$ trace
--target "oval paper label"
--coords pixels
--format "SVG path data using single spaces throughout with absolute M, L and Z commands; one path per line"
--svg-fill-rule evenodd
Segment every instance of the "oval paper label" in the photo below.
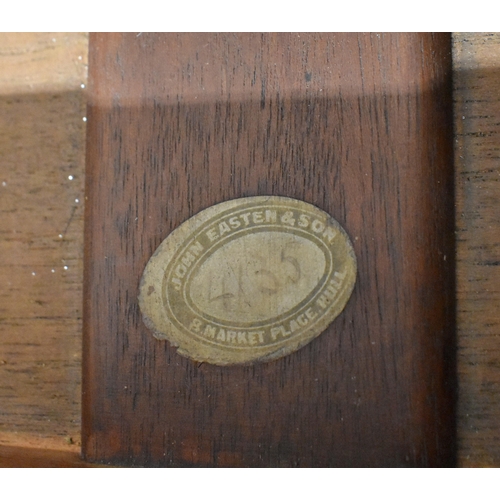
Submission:
M 350 240 L 338 222 L 317 207 L 295 199 L 273 196 L 260 196 L 231 200 L 211 207 L 190 218 L 171 233 L 161 244 L 146 266 L 140 285 L 139 303 L 145 325 L 152 330 L 156 338 L 169 340 L 182 355 L 198 361 L 222 365 L 250 363 L 278 358 L 297 350 L 319 335 L 343 310 L 352 292 L 356 276 L 356 260 Z

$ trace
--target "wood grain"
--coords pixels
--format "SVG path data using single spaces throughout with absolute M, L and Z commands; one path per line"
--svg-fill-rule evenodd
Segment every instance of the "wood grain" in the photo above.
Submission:
M 83 454 L 89 460 L 129 465 L 270 466 L 439 466 L 454 464 L 454 285 L 452 132 L 450 35 L 443 34 L 145 34 L 91 34 L 90 52 L 84 293 Z M 203 208 L 231 198 L 263 194 L 291 196 L 316 205 L 338 219 L 353 240 L 359 268 L 357 286 L 343 314 L 313 343 L 282 359 L 249 367 L 221 367 L 193 362 L 179 356 L 167 342 L 156 341 L 141 322 L 137 302 L 139 280 L 148 259 L 161 241 L 179 224 Z
M 0 38 L 0 152 L 0 321 L 0 444 L 16 450 L 32 447 L 79 452 L 81 400 L 80 390 L 83 217 L 83 204 L 85 124 L 82 119 L 85 114 L 85 96 L 81 86 L 86 84 L 87 34 L 80 33 L 1 33 Z
M 63 244 L 52 239 L 68 222 L 74 199 L 82 193 L 84 134 L 74 135 L 66 129 L 80 125 L 85 97 L 80 85 L 86 81 L 87 34 L 55 33 L 1 33 L 0 38 L 0 100 L 1 174 L 0 204 L 3 213 L 0 222 L 2 255 L 10 265 L 1 266 L 1 279 L 6 280 L 0 302 L 0 442 L 9 445 L 10 455 L 4 454 L 2 465 L 19 464 L 17 450 L 53 449 L 57 450 L 78 449 L 80 412 L 79 359 L 83 228 L 81 213 L 76 212 L 68 230 L 72 237 Z M 455 74 L 457 226 L 457 281 L 459 397 L 458 412 L 458 459 L 461 466 L 498 466 L 500 453 L 498 366 L 499 355 L 496 343 L 499 279 L 491 262 L 498 260 L 496 222 L 499 216 L 496 171 L 497 153 L 495 140 L 500 126 L 498 98 L 500 39 L 497 33 L 454 33 L 453 63 Z M 67 256 L 72 274 L 64 283 L 61 275 L 33 290 L 30 269 L 48 262 L 60 267 Z M 39 194 L 27 193 L 35 180 L 54 195 L 42 199 Z M 44 299 L 48 299 L 47 314 L 31 317 L 31 308 Z M 45 159 L 42 170 L 33 168 L 28 176 L 26 164 L 38 165 L 41 151 Z M 53 227 L 42 217 L 35 216 L 39 211 L 48 213 Z M 15 193 L 9 192 L 14 176 L 19 184 Z M 66 162 L 67 151 L 73 151 L 75 161 Z M 67 182 L 68 172 L 76 172 L 74 182 Z M 26 320 L 6 321 L 19 316 L 27 316 Z M 52 109 L 59 98 L 67 102 Z M 30 244 L 31 240 L 43 242 L 46 246 Z M 62 176 L 58 165 L 66 165 Z M 54 94 L 54 103 L 47 95 Z
M 0 467 L 19 468 L 73 468 L 92 467 L 94 466 L 83 461 L 76 446 L 71 451 L 67 451 L 47 449 L 44 442 L 44 445 L 38 448 L 6 446 L 0 445 Z
M 458 414 L 459 462 L 460 466 L 500 466 L 500 346 L 499 342 L 500 316 L 500 234 L 498 227 L 500 212 L 500 172 L 499 168 L 500 146 L 500 35 L 496 33 L 454 33 L 454 83 L 456 146 L 455 152 L 456 176 L 457 272 L 458 368 L 459 389 Z
M 82 84 L 86 84 L 87 70 L 88 33 L 30 33 L 0 33 L 0 61 L 1 66 L 0 79 L 0 95 L 38 94 L 47 92 L 53 94 L 80 91 Z

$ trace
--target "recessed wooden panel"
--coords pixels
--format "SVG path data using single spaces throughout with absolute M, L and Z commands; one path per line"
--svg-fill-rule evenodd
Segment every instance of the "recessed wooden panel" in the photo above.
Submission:
M 453 196 L 450 35 L 444 34 L 131 34 L 92 34 L 90 49 L 85 257 L 83 451 L 88 460 L 121 464 L 155 466 L 441 466 L 454 464 L 454 297 Z M 275 194 L 304 200 L 332 215 L 349 234 L 358 260 L 358 275 L 354 292 L 344 311 L 326 331 L 307 346 L 279 360 L 247 366 L 221 367 L 185 359 L 167 342 L 154 339 L 141 320 L 138 304 L 139 281 L 147 261 L 163 239 L 186 219 L 213 204 L 238 197 Z
M 3 450 L 10 450 L 8 457 L 24 449 L 24 457 L 29 456 L 29 448 L 41 448 L 79 453 L 81 416 L 81 336 L 83 245 L 83 206 L 85 131 L 85 93 L 88 38 L 87 33 L 0 33 L 0 376 L 0 463 L 9 463 Z
M 500 275 L 500 233 L 497 226 L 500 216 L 500 173 L 499 164 L 500 106 L 500 35 L 496 33 L 454 33 L 454 74 L 456 139 L 457 261 L 458 376 L 459 384 L 458 416 L 459 460 L 460 466 L 500 466 L 500 349 L 499 345 Z

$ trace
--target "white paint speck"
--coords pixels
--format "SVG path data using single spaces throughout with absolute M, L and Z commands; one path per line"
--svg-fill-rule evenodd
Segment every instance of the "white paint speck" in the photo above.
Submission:
M 56 38 L 52 38 L 52 42 L 56 42 Z
M 68 270 L 69 269 L 68 266 L 64 265 L 66 266 L 63 266 L 64 271 L 65 270 Z
M 3 181 L 2 184 L 3 187 L 6 187 L 7 186 L 7 182 Z
M 58 238 L 63 238 L 63 235 L 61 234 L 57 235 L 60 237 Z
M 82 118 L 85 123 L 87 121 L 87 117 L 84 117 Z
M 55 273 L 55 269 L 51 269 L 51 272 L 54 273 Z
M 69 175 L 68 178 L 69 180 L 73 180 L 74 179 L 73 175 Z
M 34 276 L 37 274 L 34 272 L 30 273 Z
M 85 88 L 85 84 L 82 83 L 81 86 L 82 90 L 83 89 Z
M 75 199 L 75 203 L 79 203 L 79 199 Z
M 78 56 L 78 60 L 82 60 L 82 56 Z

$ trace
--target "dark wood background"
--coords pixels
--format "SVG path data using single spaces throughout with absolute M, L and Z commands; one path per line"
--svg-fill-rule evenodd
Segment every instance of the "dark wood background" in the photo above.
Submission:
M 87 460 L 126 465 L 274 466 L 453 466 L 456 456 L 454 422 L 454 328 L 453 161 L 451 89 L 451 42 L 449 34 L 143 34 L 91 34 L 89 88 L 84 295 L 83 452 Z M 156 341 L 142 323 L 137 305 L 138 281 L 151 254 L 165 237 L 184 220 L 212 204 L 236 197 L 267 194 L 284 195 L 311 202 L 335 217 L 352 237 L 358 261 L 358 277 L 354 293 L 344 312 L 320 337 L 299 351 L 274 362 L 245 367 L 218 367 L 185 360 L 166 342 Z

